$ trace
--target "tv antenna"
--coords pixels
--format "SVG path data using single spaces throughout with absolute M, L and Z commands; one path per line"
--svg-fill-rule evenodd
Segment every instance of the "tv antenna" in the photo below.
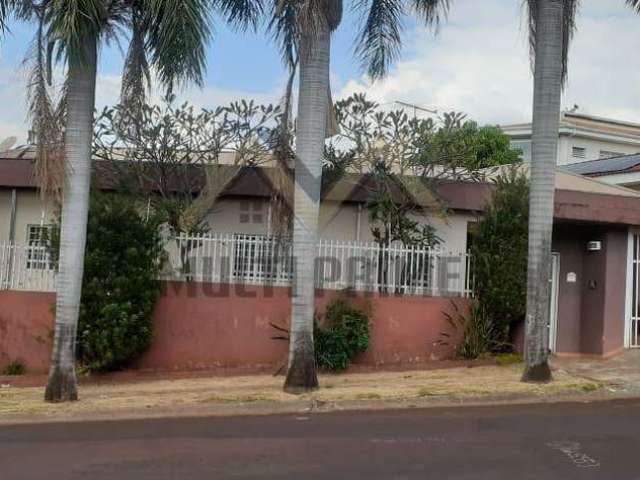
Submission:
M 427 113 L 436 115 L 439 112 L 435 109 L 429 109 L 418 105 L 405 102 L 396 100 L 395 103 L 403 107 L 409 108 L 413 109 L 414 117 L 414 119 L 417 115 L 418 110 L 419 111 Z

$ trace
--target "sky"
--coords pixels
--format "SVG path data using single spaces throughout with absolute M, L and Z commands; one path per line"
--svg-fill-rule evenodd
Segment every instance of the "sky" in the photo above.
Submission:
M 531 121 L 532 79 L 529 61 L 526 29 L 521 0 L 454 0 L 448 18 L 435 33 L 408 19 L 405 23 L 402 57 L 393 67 L 386 79 L 371 84 L 363 73 L 353 54 L 353 43 L 358 31 L 359 17 L 348 10 L 353 2 L 345 2 L 346 17 L 332 39 L 331 80 L 335 99 L 365 91 L 367 96 L 386 106 L 401 101 L 440 111 L 460 111 L 482 124 L 505 124 Z M 578 20 L 578 29 L 570 53 L 569 80 L 562 99 L 563 109 L 578 105 L 580 112 L 619 119 L 640 122 L 640 16 L 627 7 L 624 0 L 584 0 Z M 208 50 L 208 69 L 204 88 L 188 87 L 179 93 L 178 100 L 209 108 L 243 98 L 266 103 L 279 101 L 287 77 L 276 47 L 266 33 L 240 33 L 230 30 L 215 19 L 215 34 Z M 12 135 L 24 142 L 27 132 L 25 85 L 26 74 L 22 62 L 33 35 L 33 25 L 12 23 L 0 47 L 0 140 Z M 117 103 L 126 37 L 120 46 L 112 45 L 101 47 L 96 103 L 97 109 Z

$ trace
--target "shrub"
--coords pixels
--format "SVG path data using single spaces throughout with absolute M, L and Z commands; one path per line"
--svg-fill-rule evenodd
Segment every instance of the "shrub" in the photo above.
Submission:
M 337 300 L 328 305 L 322 327 L 317 320 L 314 333 L 316 362 L 319 368 L 331 371 L 345 371 L 352 360 L 359 354 L 363 352 L 368 348 L 370 340 L 370 319 L 366 313 L 350 306 L 344 300 Z
M 504 344 L 508 341 L 510 328 L 524 319 L 526 306 L 527 257 L 528 241 L 528 208 L 529 188 L 528 179 L 517 170 L 513 169 L 495 180 L 495 190 L 492 203 L 477 228 L 472 238 L 471 251 L 473 261 L 474 291 L 481 307 L 477 313 L 490 318 L 495 344 Z
M 91 193 L 81 302 L 78 327 L 77 346 L 77 358 L 80 364 L 89 371 L 106 371 L 118 369 L 135 359 L 149 346 L 152 336 L 152 312 L 160 291 L 160 284 L 158 280 L 163 252 L 158 219 L 143 219 L 131 199 L 122 195 Z
M 7 365 L 3 370 L 2 374 L 9 376 L 18 376 L 26 374 L 26 368 L 24 364 L 18 360 L 14 360 Z
M 453 313 L 443 312 L 450 325 L 456 330 L 462 332 L 462 342 L 456 345 L 456 355 L 461 358 L 468 359 L 476 359 L 484 356 L 496 351 L 502 350 L 509 345 L 499 339 L 500 335 L 496 328 L 497 327 L 480 302 L 474 302 L 469 312 L 462 312 L 456 303 L 452 302 L 454 310 Z M 441 335 L 446 339 L 440 342 L 441 344 L 450 345 L 450 335 L 446 333 L 442 333 Z

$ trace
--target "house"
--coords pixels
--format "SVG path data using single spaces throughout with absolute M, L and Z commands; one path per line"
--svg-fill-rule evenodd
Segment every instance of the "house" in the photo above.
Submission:
M 640 290 L 636 281 L 640 272 L 640 192 L 558 169 L 556 180 L 553 249 L 554 253 L 553 290 L 549 348 L 558 355 L 586 355 L 606 357 L 640 345 Z M 397 276 L 394 286 L 384 294 L 376 293 L 374 309 L 385 313 L 374 322 L 381 322 L 375 337 L 389 348 L 372 353 L 374 363 L 441 358 L 437 339 L 445 324 L 440 316 L 450 305 L 450 297 L 464 297 L 468 295 L 467 281 L 471 273 L 465 261 L 470 228 L 480 217 L 491 199 L 492 182 L 441 180 L 424 184 L 424 193 L 414 196 L 427 213 L 417 218 L 434 226 L 443 243 L 440 250 L 415 252 L 399 249 L 383 259 L 400 258 L 405 269 L 418 265 L 421 273 L 443 271 L 417 283 L 405 284 L 406 275 Z M 268 240 L 272 227 L 272 170 L 268 167 L 242 168 L 228 185 L 207 218 L 211 230 L 222 237 L 213 239 L 196 239 L 197 248 L 186 248 L 190 255 L 211 260 L 215 248 L 239 242 L 245 247 L 229 250 L 231 276 L 237 275 L 260 289 L 272 285 L 285 288 L 290 280 L 286 275 L 274 277 L 252 267 L 258 257 L 273 253 Z M 198 331 L 198 323 L 219 317 L 215 332 L 228 340 L 234 338 L 223 312 L 234 312 L 236 325 L 251 324 L 244 337 L 258 330 L 262 336 L 268 335 L 267 304 L 282 315 L 285 293 L 277 293 L 278 302 L 264 290 L 252 298 L 183 293 L 179 290 L 175 295 L 162 299 L 158 342 L 164 341 L 163 347 L 151 356 L 150 366 L 227 363 L 228 357 L 211 359 L 211 348 L 203 346 L 200 359 L 183 358 L 194 350 L 184 343 Z M 375 184 L 369 174 L 348 174 L 331 187 L 324 189 L 321 203 L 319 237 L 327 242 L 323 251 L 341 261 L 366 256 L 372 238 L 366 203 Z M 40 231 L 52 220 L 53 210 L 40 201 L 33 176 L 33 159 L 28 150 L 7 152 L 0 159 L 0 244 L 39 245 Z M 104 190 L 114 189 L 115 182 L 104 163 L 95 162 L 95 182 Z M 220 283 L 233 282 L 219 271 L 196 272 L 195 283 Z M 321 288 L 335 291 L 353 285 L 348 277 L 342 277 Z M 443 217 L 433 211 L 434 198 L 447 208 L 448 214 Z M 26 258 L 33 269 L 44 269 L 38 256 Z M 190 173 L 204 186 L 204 174 L 196 168 Z M 258 350 L 267 352 L 260 359 L 272 359 L 272 351 L 261 343 Z M 371 291 L 370 285 L 356 284 L 355 290 Z M 181 360 L 165 360 L 171 357 L 173 351 Z M 181 337 L 176 329 L 185 328 L 191 321 Z M 379 254 L 372 262 L 381 262 Z M 244 358 L 234 349 L 237 358 Z
M 576 163 L 631 154 L 640 153 L 640 124 L 599 117 L 571 111 L 563 111 L 560 116 L 557 164 L 561 166 Z M 502 131 L 509 136 L 513 147 L 521 149 L 523 153 L 523 159 L 526 163 L 531 161 L 531 143 L 532 127 L 530 122 L 521 124 L 512 124 L 501 126 Z
M 53 221 L 55 214 L 53 205 L 43 202 L 38 194 L 34 172 L 34 148 L 22 148 L 0 154 L 0 243 L 7 242 L 26 244 L 37 242 L 42 228 L 46 228 Z M 271 213 L 272 181 L 273 168 L 267 167 L 244 168 L 225 189 L 220 199 L 206 217 L 210 230 L 214 233 L 264 236 L 272 233 L 274 220 Z M 319 220 L 319 237 L 327 240 L 348 241 L 372 241 L 371 225 L 364 205 L 375 186 L 369 175 L 348 174 L 341 182 L 324 193 Z M 466 182 L 443 182 L 439 183 L 438 194 L 443 197 L 448 208 L 456 214 L 444 217 L 434 212 L 428 214 L 432 208 L 430 195 L 422 200 L 423 207 L 427 210 L 427 216 L 417 215 L 416 220 L 427 222 L 436 228 L 436 232 L 448 249 L 455 251 L 467 251 L 467 223 L 476 221 L 478 212 L 482 210 L 482 205 L 472 204 L 478 199 L 469 195 L 477 189 L 481 197 L 489 195 L 488 187 Z M 94 176 L 98 186 L 103 190 L 113 190 L 118 185 L 113 173 L 106 161 L 95 161 Z M 194 184 L 205 185 L 205 175 L 194 166 Z

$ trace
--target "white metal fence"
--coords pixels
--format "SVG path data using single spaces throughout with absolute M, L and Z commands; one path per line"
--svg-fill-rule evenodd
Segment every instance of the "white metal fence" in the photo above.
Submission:
M 470 255 L 465 252 L 452 252 L 442 248 L 407 247 L 400 244 L 382 248 L 375 243 L 320 240 L 317 247 L 315 284 L 318 288 L 339 290 L 348 288 L 359 291 L 380 292 L 399 294 L 466 297 L 471 295 L 471 274 Z M 291 244 L 272 237 L 260 235 L 184 235 L 168 238 L 166 245 L 167 258 L 161 276 L 163 280 L 284 286 L 292 285 L 294 266 Z M 55 291 L 55 266 L 46 247 L 0 244 L 0 289 L 43 291 Z
M 429 248 L 409 247 L 399 244 L 388 247 L 381 247 L 373 242 L 353 242 L 329 240 L 320 240 L 317 247 L 315 287 L 336 290 L 349 288 L 360 291 L 382 292 L 404 294 L 443 296 L 471 296 L 471 274 L 470 255 L 465 252 L 454 252 L 441 248 Z M 287 286 L 291 284 L 294 267 L 291 244 L 265 235 L 181 235 L 170 240 L 167 249 L 169 256 L 162 278 L 169 280 L 223 283 L 268 284 L 276 286 Z
M 46 247 L 40 246 L 24 246 L 6 243 L 8 244 L 0 244 L 0 290 L 48 291 L 55 291 L 55 266 Z

